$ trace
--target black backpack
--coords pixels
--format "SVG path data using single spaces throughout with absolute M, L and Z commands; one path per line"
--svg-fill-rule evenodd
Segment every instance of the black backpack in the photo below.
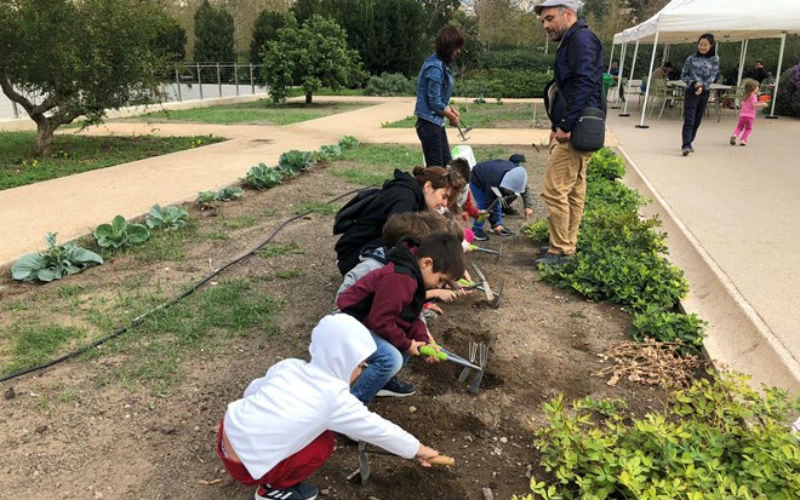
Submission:
M 336 213 L 333 229 L 333 235 L 343 234 L 355 225 L 365 210 L 378 195 L 381 191 L 381 188 L 372 188 L 359 191 L 354 197 Z

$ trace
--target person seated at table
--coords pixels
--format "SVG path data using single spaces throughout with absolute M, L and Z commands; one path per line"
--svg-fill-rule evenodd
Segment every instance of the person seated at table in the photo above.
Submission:
M 648 82 L 653 81 L 660 79 L 666 81 L 668 80 L 670 73 L 672 69 L 672 64 L 668 61 L 664 61 L 661 66 L 655 69 L 647 80 L 643 80 L 641 86 L 642 92 L 645 92 L 647 88 Z
M 724 85 L 736 86 L 738 81 L 739 66 L 738 64 L 730 71 L 729 71 L 724 81 Z
M 769 75 L 763 64 L 763 60 L 759 59 L 756 59 L 753 69 L 746 72 L 744 76 L 745 78 L 749 78 L 758 81 L 760 85 Z

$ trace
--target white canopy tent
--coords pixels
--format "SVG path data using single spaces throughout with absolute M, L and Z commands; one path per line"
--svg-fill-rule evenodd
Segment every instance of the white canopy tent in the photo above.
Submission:
M 613 44 L 622 44 L 621 53 L 625 54 L 625 48 L 628 43 L 635 42 L 635 54 L 640 42 L 654 44 L 648 75 L 652 74 L 658 43 L 688 43 L 696 41 L 700 34 L 709 32 L 714 34 L 717 42 L 742 41 L 742 51 L 740 55 L 739 76 L 740 81 L 747 47 L 747 40 L 758 38 L 781 38 L 781 46 L 776 77 L 776 84 L 773 95 L 771 115 L 774 116 L 774 112 L 786 38 L 787 34 L 800 34 L 800 0 L 762 0 L 755 6 L 751 0 L 673 0 L 659 12 L 647 20 L 614 36 Z M 643 127 L 650 87 L 648 84 L 646 92 L 639 126 Z M 631 79 L 635 68 L 635 55 L 631 71 Z M 627 115 L 627 102 L 622 116 Z

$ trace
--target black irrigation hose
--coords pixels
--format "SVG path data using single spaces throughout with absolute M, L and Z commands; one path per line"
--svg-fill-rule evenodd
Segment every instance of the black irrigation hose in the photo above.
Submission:
M 310 214 L 313 210 L 307 210 L 288 219 L 282 223 L 263 241 L 253 248 L 214 271 L 193 285 L 185 292 L 169 301 L 158 306 L 134 318 L 129 324 L 94 342 L 46 363 L 22 370 L 0 377 L 0 383 L 14 379 L 24 375 L 45 369 L 62 362 L 76 357 L 110 340 L 119 336 L 142 323 L 151 314 L 168 309 L 193 294 L 200 288 L 225 270 L 247 258 L 266 245 L 285 227 L 291 223 Z M 349 195 L 374 186 L 374 185 L 349 191 L 325 202 L 329 204 Z

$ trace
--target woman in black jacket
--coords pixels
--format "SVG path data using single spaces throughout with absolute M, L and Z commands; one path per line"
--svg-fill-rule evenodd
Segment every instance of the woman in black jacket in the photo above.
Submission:
M 684 121 L 682 131 L 682 155 L 686 156 L 695 151 L 693 145 L 708 102 L 710 85 L 715 82 L 719 74 L 719 66 L 720 62 L 715 50 L 715 40 L 713 34 L 702 34 L 698 41 L 696 54 L 688 56 L 684 64 L 681 78 L 686 85 L 684 100 Z
M 412 174 L 396 169 L 392 180 L 387 181 L 379 191 L 360 212 L 357 218 L 336 243 L 337 266 L 343 276 L 358 264 L 361 251 L 374 249 L 383 246 L 381 234 L 383 226 L 392 214 L 429 210 L 435 212 L 447 207 L 448 199 L 454 190 L 462 188 L 464 182 L 457 174 L 440 167 L 423 168 L 415 167 Z

